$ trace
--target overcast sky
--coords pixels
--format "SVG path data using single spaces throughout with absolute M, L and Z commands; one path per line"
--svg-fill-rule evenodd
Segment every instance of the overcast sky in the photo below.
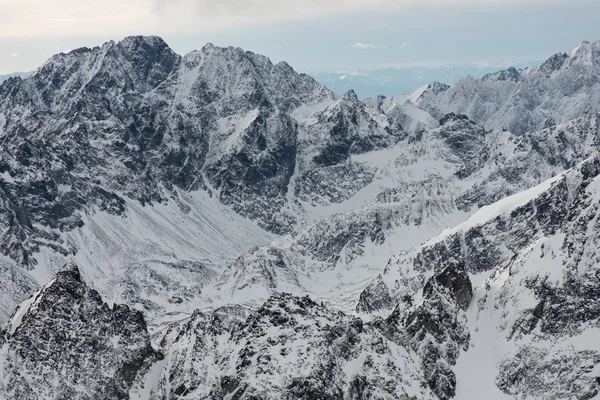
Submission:
M 542 60 L 559 51 L 568 51 L 583 40 L 600 40 L 600 0 L 594 0 L 277 0 L 0 0 L 0 73 L 33 70 L 53 54 L 84 46 L 90 47 L 135 34 L 155 34 L 163 37 L 176 52 L 183 54 L 208 42 L 224 46 L 237 46 L 270 56 L 274 61 L 285 60 L 300 71 L 342 70 L 456 63 L 506 64 Z

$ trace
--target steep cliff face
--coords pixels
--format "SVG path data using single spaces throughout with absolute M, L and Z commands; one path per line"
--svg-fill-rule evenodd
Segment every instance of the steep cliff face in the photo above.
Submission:
M 2 333 L 0 356 L 0 395 L 4 398 L 71 398 L 84 399 L 103 398 L 126 399 L 133 384 L 147 372 L 147 366 L 161 356 L 152 348 L 143 315 L 123 305 L 115 305 L 111 308 L 103 302 L 97 292 L 89 288 L 83 282 L 76 266 L 68 266 L 66 270 L 59 273 L 55 279 L 43 287 L 30 299 L 22 304 L 13 316 Z
M 378 278 L 374 282 L 384 281 L 391 285 L 378 291 L 386 290 L 399 304 L 394 312 L 410 332 L 414 321 L 424 321 L 416 330 L 434 329 L 451 337 L 450 344 L 465 352 L 437 352 L 438 358 L 450 366 L 442 369 L 445 383 L 450 382 L 437 397 L 456 394 L 456 398 L 471 398 L 477 391 L 484 390 L 493 398 L 502 398 L 502 393 L 515 396 L 530 396 L 547 399 L 564 397 L 591 398 L 599 392 L 596 370 L 598 366 L 598 346 L 589 340 L 596 330 L 600 316 L 596 298 L 598 286 L 596 262 L 594 262 L 600 164 L 596 155 L 572 169 L 536 187 L 481 209 L 465 222 L 422 245 L 391 259 L 382 278 Z M 431 302 L 432 295 L 440 292 L 437 286 L 447 287 L 447 303 Z M 377 302 L 380 296 L 367 289 L 361 297 L 362 303 Z M 456 310 L 465 310 L 456 320 Z M 446 343 L 447 339 L 438 339 L 436 343 Z M 433 389 L 439 387 L 439 377 Z

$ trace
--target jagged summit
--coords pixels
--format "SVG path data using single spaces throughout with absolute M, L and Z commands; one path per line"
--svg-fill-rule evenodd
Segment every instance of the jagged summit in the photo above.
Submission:
M 150 346 L 150 340 L 142 314 L 123 305 L 116 305 L 110 308 L 101 299 L 97 292 L 87 287 L 81 279 L 78 268 L 71 264 L 18 309 L 9 324 L 9 328 L 0 339 L 1 348 L 0 353 L 0 396 L 4 398 L 90 398 L 94 397 L 125 398 L 133 385 L 141 380 L 149 365 L 161 356 Z
M 487 74 L 481 78 L 483 80 L 498 81 L 504 81 L 509 80 L 514 82 L 518 82 L 521 78 L 521 71 L 513 67 L 509 67 L 508 69 L 500 71 L 495 73 Z
M 340 98 L 344 101 L 358 101 L 358 97 L 354 90 L 350 90 L 348 91 Z
M 150 47 L 161 48 L 169 47 L 165 41 L 159 36 L 155 35 L 132 35 L 124 38 L 120 41 L 118 43 L 123 46 L 138 47 L 142 45 Z

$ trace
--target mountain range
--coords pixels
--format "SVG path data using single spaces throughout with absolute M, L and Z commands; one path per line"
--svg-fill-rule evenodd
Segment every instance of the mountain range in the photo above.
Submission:
M 584 42 L 568 53 L 558 53 L 539 66 L 493 72 L 478 79 L 468 76 L 450 86 L 436 81 L 398 97 L 375 96 L 361 101 L 353 90 L 339 95 L 288 65 L 239 48 L 208 45 L 180 57 L 161 38 L 137 36 L 53 56 L 29 77 L 11 77 L 0 86 L 0 399 L 393 399 L 592 399 L 600 393 L 600 272 L 597 251 L 600 196 L 600 42 Z
M 0 83 L 4 82 L 4 81 L 14 77 L 17 77 L 26 78 L 31 75 L 31 72 L 18 72 L 16 73 L 15 73 L 0 75 Z
M 343 93 L 353 89 L 361 99 L 383 95 L 389 97 L 413 91 L 431 82 L 435 81 L 448 85 L 452 85 L 460 79 L 469 75 L 475 78 L 481 78 L 486 74 L 498 72 L 512 66 L 518 69 L 524 69 L 530 66 L 540 64 L 535 62 L 501 65 L 473 64 L 443 64 L 436 66 L 419 66 L 378 68 L 343 71 L 309 71 L 310 76 L 336 93 Z

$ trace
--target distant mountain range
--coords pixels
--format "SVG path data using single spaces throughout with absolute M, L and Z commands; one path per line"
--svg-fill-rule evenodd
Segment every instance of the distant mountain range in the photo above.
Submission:
M 312 77 L 320 83 L 326 86 L 335 93 L 341 94 L 353 89 L 360 99 L 381 95 L 388 97 L 395 96 L 412 91 L 428 83 L 436 81 L 451 86 L 460 79 L 469 75 L 475 78 L 481 78 L 487 74 L 499 71 L 513 65 L 504 65 L 484 66 L 473 64 L 450 64 L 431 67 L 424 67 L 418 66 L 402 68 L 367 69 L 348 71 L 320 71 L 308 72 Z M 529 66 L 540 64 L 540 62 L 529 62 L 514 65 L 518 69 L 525 68 Z
M 26 78 L 32 74 L 32 71 L 28 72 L 18 72 L 7 74 L 1 75 L 0 73 L 0 83 L 1 83 L 13 77 L 15 77 Z

